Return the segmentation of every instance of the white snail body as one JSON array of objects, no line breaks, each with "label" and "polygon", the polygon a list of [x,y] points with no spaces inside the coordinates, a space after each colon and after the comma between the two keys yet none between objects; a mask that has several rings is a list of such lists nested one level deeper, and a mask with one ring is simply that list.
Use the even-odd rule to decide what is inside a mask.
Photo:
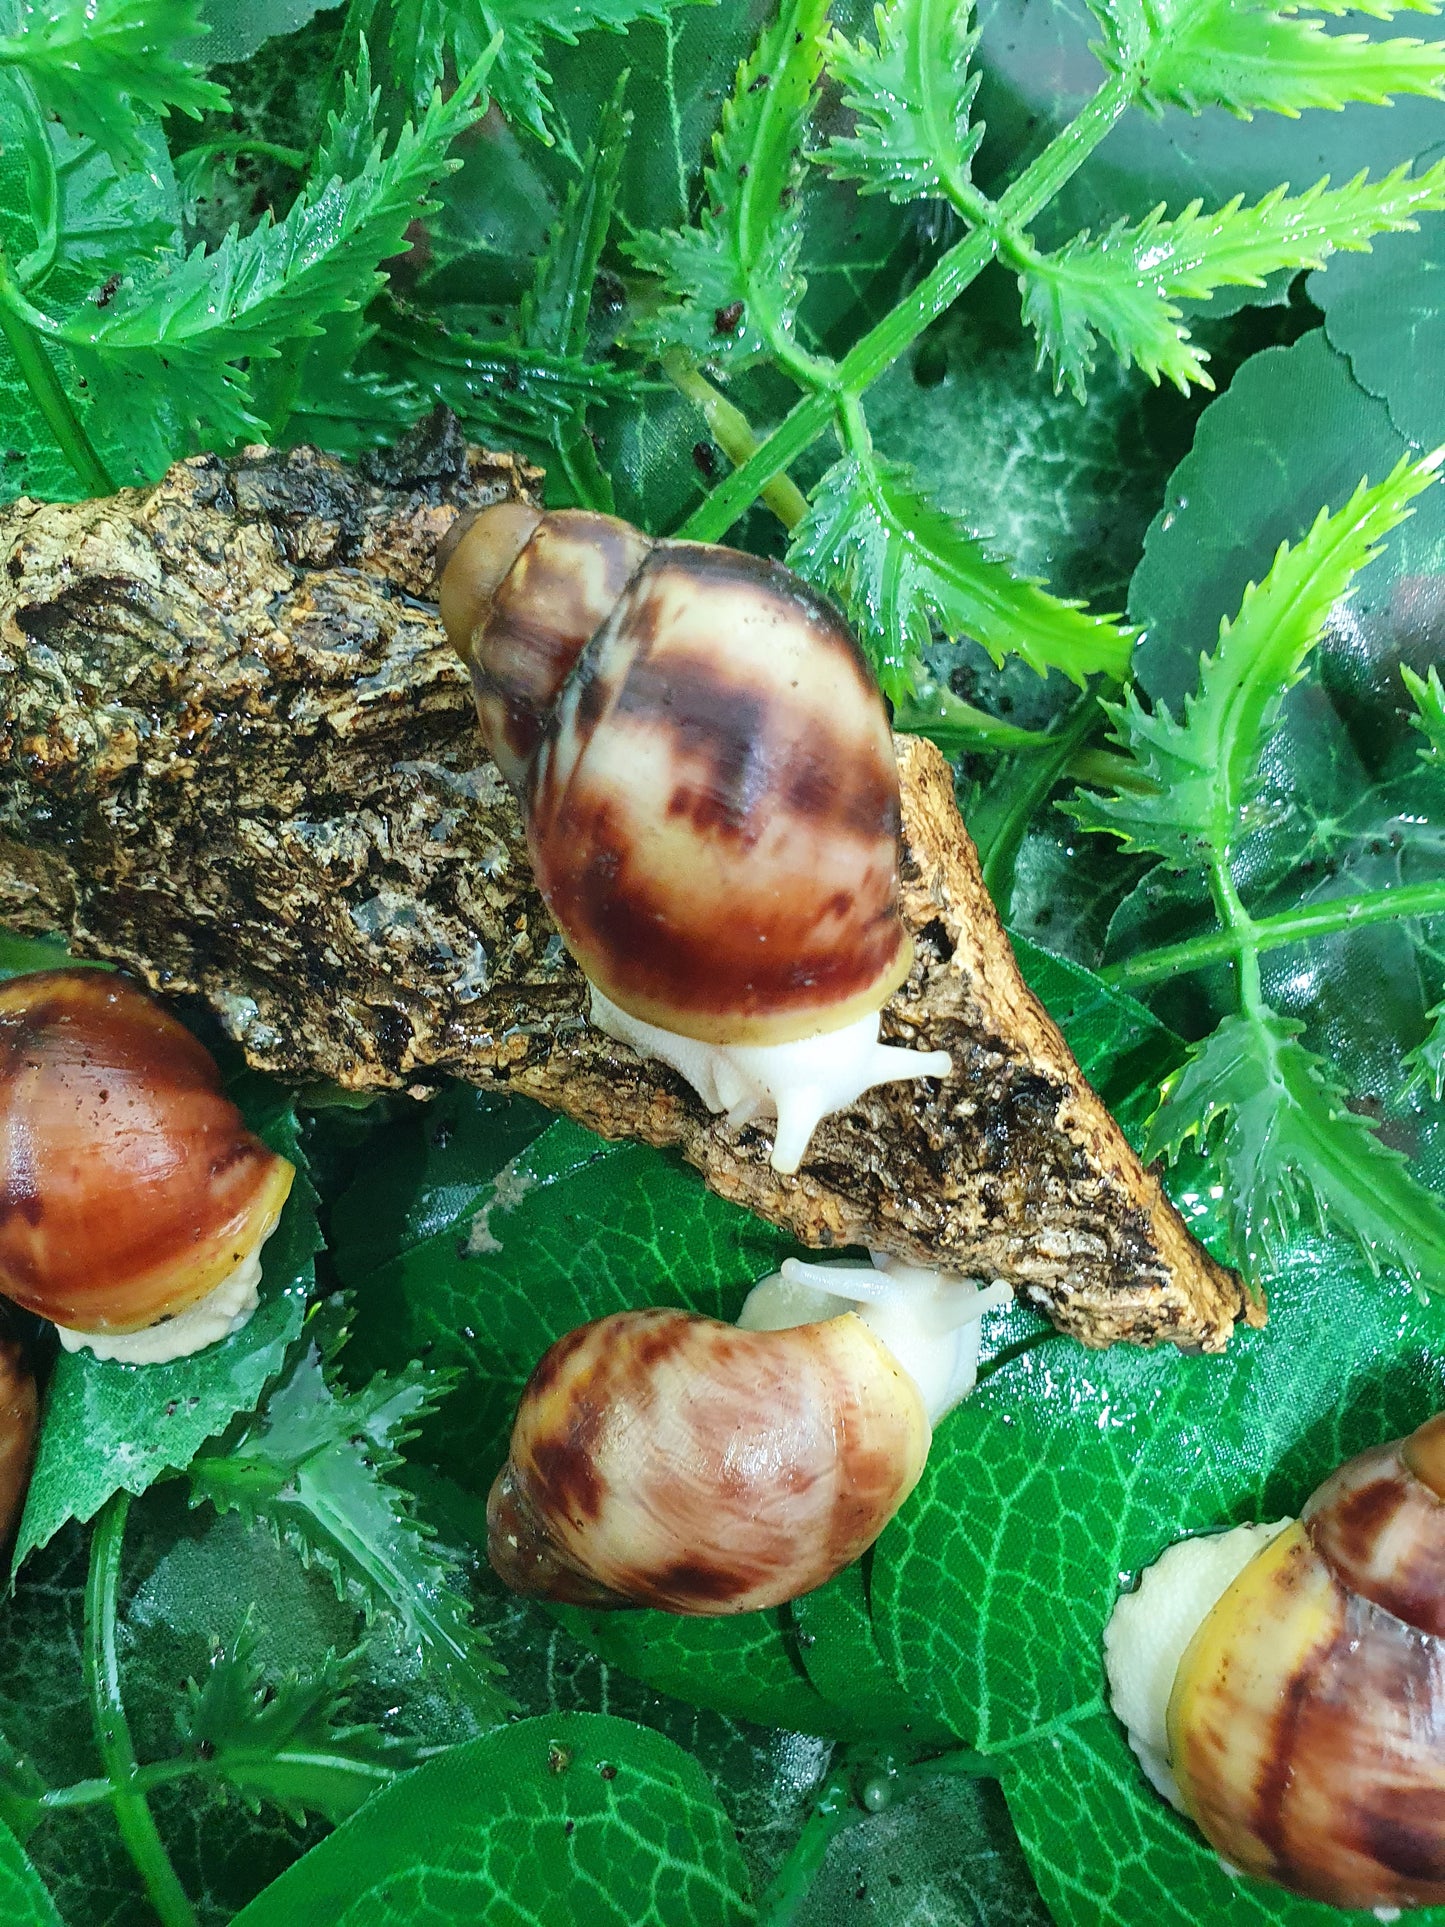
[{"label": "white snail body", "polygon": [[[913,1488],[925,1463],[934,1421],[973,1385],[979,1316],[1013,1294],[1006,1285],[981,1293],[968,1284],[884,1259],[885,1269],[789,1264],[753,1291],[737,1327],[669,1309],[619,1313],[568,1333],[546,1353],[521,1396],[508,1459],[489,1500],[489,1558],[513,1591],[596,1606],[645,1605],[685,1614],[740,1612],[775,1605],[816,1588],[868,1548]],[[840,1300],[858,1307],[836,1316]]]},{"label": "white snail body", "polygon": [[886,708],[854,640],[835,611],[781,565],[710,545],[651,540],[613,517],[506,503],[481,512],[445,553],[439,597],[448,633],[471,673],[484,738],[526,810],[529,851],[542,895],[594,990],[593,1021],[634,1048],[668,1062],[734,1123],[777,1118],[773,1165],[796,1170],[818,1121],[880,1082],[949,1074],[948,1053],[915,1053],[879,1042],[879,1012],[908,974],[913,950],[898,909],[899,792]]},{"label": "white snail body", "polygon": [[1104,1639],[1112,1699],[1151,1778],[1197,1825],[1231,1868],[1336,1906],[1390,1911],[1445,1902],[1445,1423],[1442,1416],[1410,1436],[1361,1455],[1336,1472],[1310,1499],[1301,1517],[1171,1547],[1118,1606]]}]

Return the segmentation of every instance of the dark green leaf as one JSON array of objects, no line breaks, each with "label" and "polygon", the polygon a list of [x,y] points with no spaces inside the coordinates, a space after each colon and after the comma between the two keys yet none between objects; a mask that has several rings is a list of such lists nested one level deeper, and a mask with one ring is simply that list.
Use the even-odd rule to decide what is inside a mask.
[{"label": "dark green leaf", "polygon": [[88,1521],[117,1489],[139,1494],[168,1473],[186,1468],[203,1444],[255,1404],[300,1331],[319,1241],[315,1198],[305,1168],[294,1110],[270,1089],[257,1092],[249,1083],[235,1093],[252,1128],[299,1168],[279,1224],[262,1251],[261,1305],[243,1329],[201,1353],[169,1363],[135,1366],[97,1360],[88,1350],[60,1355],[47,1390],[37,1456],[15,1554],[17,1567],[70,1519]]},{"label": "dark green leaf", "polygon": [[1121,679],[1126,671],[1133,634],[1110,618],[1091,615],[1078,603],[1061,600],[1018,574],[982,539],[926,499],[909,471],[895,464],[853,454],[833,465],[814,492],[808,515],[793,534],[789,564],[842,602],[860,630],[886,695],[902,698],[914,681],[935,625],[953,638],[971,637],[997,661],[1012,652],[1040,674],[1057,667],[1080,684],[1099,671]]},{"label": "dark green leaf", "polygon": [[815,1591],[791,1602],[789,1609],[801,1662],[813,1687],[872,1733],[895,1733],[916,1744],[947,1743],[947,1731],[937,1720],[914,1706],[879,1652],[869,1610],[867,1574],[871,1561],[866,1556]]},{"label": "dark green leaf", "polygon": [[402,1463],[398,1447],[412,1436],[446,1384],[415,1363],[391,1377],[379,1375],[358,1392],[340,1390],[328,1380],[318,1344],[312,1342],[260,1411],[191,1462],[189,1473],[193,1493],[218,1509],[268,1523],[287,1544],[330,1574],[341,1596],[357,1598],[368,1613],[390,1612],[399,1619],[407,1642],[425,1656],[483,1722],[499,1720],[508,1708],[460,1582],[457,1557],[437,1542],[405,1490],[387,1478]]},{"label": "dark green leaf", "polygon": [[546,1715],[490,1734],[416,1770],[375,1799],[239,1915],[235,1927],[291,1927],[305,1919],[342,1927],[401,1927],[425,1914],[439,1926],[474,1922],[483,1914],[517,1923],[545,1920],[556,1927],[740,1927],[754,1918],[732,1826],[694,1760],[656,1733],[601,1714]]},{"label": "dark green leaf", "polygon": [[140,166],[146,158],[136,112],[163,113],[174,108],[193,117],[227,106],[227,95],[175,50],[200,32],[196,0],[42,0],[23,9],[19,32],[0,38],[0,65],[17,67],[28,77],[46,110],[57,115],[71,134],[96,142],[119,167]]},{"label": "dark green leaf", "polygon": [[836,178],[856,180],[864,192],[885,192],[898,203],[926,196],[945,196],[968,213],[979,201],[970,184],[970,167],[984,131],[970,124],[970,110],[979,83],[968,67],[978,37],[971,27],[971,8],[951,0],[892,0],[890,7],[877,9],[876,45],[835,33],[827,48],[828,73],[842,86],[844,103],[858,118],[854,134],[832,139],[820,157]]}]

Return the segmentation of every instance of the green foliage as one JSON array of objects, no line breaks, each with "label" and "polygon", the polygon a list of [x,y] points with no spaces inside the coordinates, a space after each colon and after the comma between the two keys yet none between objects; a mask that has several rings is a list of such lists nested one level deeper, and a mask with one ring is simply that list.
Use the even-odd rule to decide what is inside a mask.
[{"label": "green foliage", "polygon": [[253,1130],[299,1167],[279,1224],[263,1248],[260,1307],[243,1328],[197,1355],[141,1368],[98,1359],[88,1350],[60,1355],[49,1380],[37,1456],[14,1555],[15,1568],[70,1520],[90,1521],[109,1497],[120,1489],[138,1496],[166,1474],[185,1469],[206,1441],[226,1429],[236,1414],[251,1411],[300,1331],[319,1241],[315,1195],[307,1176],[295,1110],[283,1094],[249,1077],[233,1092]]},{"label": "green foliage", "polygon": [[188,1472],[194,1496],[249,1522],[264,1521],[305,1559],[327,1571],[342,1596],[355,1596],[368,1613],[389,1612],[397,1616],[407,1641],[423,1652],[469,1708],[484,1722],[499,1720],[508,1708],[458,1578],[458,1557],[440,1545],[403,1490],[386,1477],[402,1463],[399,1448],[433,1407],[446,1382],[414,1363],[392,1377],[379,1375],[359,1391],[345,1391],[326,1377],[321,1348],[313,1339],[255,1416],[246,1418],[192,1461]]},{"label": "green foliage", "polygon": [[699,357],[741,367],[769,353],[792,355],[796,313],[805,288],[798,265],[803,233],[800,197],[807,112],[823,61],[826,0],[784,0],[775,23],[765,31],[752,57],[740,66],[703,181],[704,209],[699,226],[633,237],[627,249],[637,266],[659,278],[665,300],[657,313],[639,324],[639,337],[655,349],[678,346]]},{"label": "green foliage", "polygon": [[[1216,104],[1247,120],[1258,109],[1294,116],[1310,108],[1338,109],[1353,101],[1383,104],[1399,93],[1445,99],[1445,48],[1402,35],[1375,41],[1362,34],[1333,33],[1309,13],[1337,15],[1348,10],[1347,0],[1304,7],[1287,0],[1162,0],[1100,0],[1096,8],[1105,23],[1107,57],[1120,71],[1140,74],[1146,99],[1157,105],[1177,105],[1193,111]],[[1354,10],[1382,19],[1404,10],[1435,13],[1436,5],[1374,0]]]},{"label": "green foliage", "polygon": [[316,1673],[304,1676],[293,1668],[273,1683],[256,1657],[256,1634],[248,1621],[228,1648],[217,1642],[202,1682],[190,1681],[180,1723],[183,1747],[231,1785],[253,1809],[268,1801],[299,1822],[312,1813],[339,1823],[412,1762],[407,1746],[370,1724],[347,1722],[346,1714],[354,1683],[357,1655],[343,1661],[328,1653]]},{"label": "green foliage", "polygon": [[0,1823],[0,1907],[8,1927],[62,1927],[61,1919],[48,1892],[21,1845],[7,1827]]},{"label": "green foliage", "polygon": [[978,206],[970,181],[970,167],[983,135],[983,127],[970,124],[970,111],[979,83],[968,67],[978,38],[970,23],[971,9],[952,0],[894,0],[892,7],[875,6],[876,45],[834,33],[827,47],[827,71],[843,88],[843,102],[858,118],[854,135],[834,137],[821,157],[834,177],[859,181],[864,192],[885,192],[898,203],[932,195],[945,195],[967,214]]},{"label": "green foliage", "polygon": [[72,135],[93,141],[119,167],[141,166],[147,158],[136,124],[137,110],[160,114],[174,109],[194,118],[229,105],[224,90],[202,78],[193,62],[174,51],[201,31],[196,0],[41,0],[22,9],[20,31],[0,37],[0,67],[14,67],[27,77],[44,109],[58,118]]},{"label": "green foliage", "polygon": [[279,1927],[303,1919],[325,1919],[340,1927],[399,1927],[425,1913],[441,1924],[472,1922],[504,1892],[510,1920],[586,1927],[740,1927],[754,1916],[746,1898],[746,1878],[730,1824],[694,1760],[661,1736],[608,1716],[580,1713],[523,1721],[431,1761],[381,1795],[241,1914],[236,1927]]},{"label": "green foliage", "polygon": [[1386,480],[1371,487],[1362,482],[1344,508],[1332,515],[1322,510],[1305,540],[1293,549],[1284,544],[1262,586],[1249,585],[1237,619],[1221,621],[1219,645],[1201,664],[1198,693],[1187,701],[1179,722],[1162,706],[1147,712],[1131,690],[1115,715],[1117,738],[1137,763],[1137,780],[1111,797],[1085,797],[1073,808],[1078,821],[1119,834],[1128,848],[1160,854],[1173,868],[1226,866],[1257,788],[1258,763],[1286,693],[1298,680],[1332,610],[1348,594],[1355,574],[1374,559],[1385,536],[1404,519],[1413,498],[1432,483],[1444,451],[1417,462],[1402,461]]},{"label": "green foliage", "polygon": [[1207,300],[1221,285],[1264,287],[1267,277],[1282,270],[1320,267],[1336,248],[1364,249],[1371,235],[1415,226],[1413,215],[1445,205],[1445,161],[1414,178],[1405,165],[1375,183],[1363,176],[1332,192],[1324,181],[1296,198],[1280,187],[1250,208],[1239,198],[1206,215],[1198,199],[1171,221],[1161,205],[1136,226],[1122,222],[1097,239],[1080,234],[1054,254],[1034,258],[1020,277],[1025,318],[1038,334],[1040,359],[1054,364],[1056,386],[1068,385],[1081,402],[1095,365],[1095,339],[1100,335],[1123,360],[1135,362],[1153,382],[1164,376],[1183,390],[1196,383],[1212,387],[1204,353],[1181,323],[1180,302]]},{"label": "green foliage", "polygon": [[795,531],[788,558],[791,566],[835,596],[848,610],[866,643],[885,693],[898,700],[912,685],[935,625],[953,638],[972,637],[997,661],[1014,652],[1040,674],[1056,667],[1080,684],[1093,672],[1123,678],[1133,635],[1110,618],[1095,616],[1018,576],[974,534],[928,502],[907,470],[855,453],[834,464],[818,486],[808,515]]},{"label": "green foliage", "polygon": [[1427,678],[1421,677],[1407,665],[1401,665],[1401,675],[1416,706],[1416,714],[1411,720],[1426,738],[1426,745],[1418,751],[1422,760],[1435,765],[1445,760],[1445,688],[1441,682],[1439,672],[1432,664]]},{"label": "green foliage", "polygon": [[476,98],[492,56],[486,53],[446,103],[436,94],[414,130],[408,122],[387,157],[373,128],[377,101],[364,66],[348,93],[343,117],[333,119],[320,159],[355,166],[350,178],[320,172],[283,221],[264,221],[243,238],[234,227],[214,251],[198,247],[163,272],[132,283],[104,312],[57,330],[152,450],[157,470],[176,449],[215,439],[227,444],[264,425],[249,405],[250,377],[238,363],[278,356],[284,343],[315,338],[322,315],[356,309],[381,285],[376,263],[399,250],[427,190],[449,167],[447,149],[484,109]]}]

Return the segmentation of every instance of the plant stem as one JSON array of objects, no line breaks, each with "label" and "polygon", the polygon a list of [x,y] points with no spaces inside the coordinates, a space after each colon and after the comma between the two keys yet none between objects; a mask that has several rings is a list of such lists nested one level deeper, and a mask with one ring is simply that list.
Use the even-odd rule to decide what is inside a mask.
[{"label": "plant stem", "polygon": [[[744,465],[759,446],[759,439],[747,417],[692,365],[680,350],[669,350],[662,358],[663,371],[682,395],[698,407],[715,442],[735,468]],[[759,496],[790,531],[807,513],[807,499],[790,477],[783,473],[764,485]]]},{"label": "plant stem", "polygon": [[115,485],[93,445],[52,364],[41,339],[28,317],[30,308],[13,276],[7,256],[0,250],[0,328],[22,376],[46,424],[86,490],[93,495],[113,494]]},{"label": "plant stem", "polygon": [[86,1629],[85,1673],[100,1754],[114,1788],[114,1807],[120,1832],[163,1927],[197,1927],[197,1917],[168,1856],[138,1781],[140,1772],[122,1702],[116,1641],[117,1602],[124,1533],[131,1497],[123,1489],[114,1494],[100,1513],[92,1534],[85,1604]]},{"label": "plant stem", "polygon": [[210,158],[222,155],[234,157],[249,156],[270,159],[298,172],[306,170],[310,158],[304,150],[257,138],[235,137],[205,142],[186,150],[180,159],[191,160],[200,157]]},{"label": "plant stem", "polygon": [[1085,691],[1054,725],[1050,750],[1030,756],[1021,781],[1011,781],[1004,764],[992,774],[984,807],[970,813],[968,827],[976,842],[986,888],[1004,920],[1008,920],[1016,861],[1027,826],[1053,786],[1070,766],[1098,719],[1098,697],[1091,691]]},{"label": "plant stem", "polygon": [[[995,206],[991,219],[949,250],[922,281],[850,350],[836,370],[836,387],[855,398],[876,380],[932,322],[939,318],[994,257],[1013,230],[1027,227],[1111,129],[1133,98],[1134,82],[1113,74],[1081,112],[1014,182]],[[834,410],[834,392],[830,387],[805,396],[753,455],[689,516],[677,533],[686,539],[718,540],[768,484],[821,434]]]},{"label": "plant stem", "polygon": [[[1445,880],[1402,886],[1329,900],[1260,919],[1250,919],[1250,941],[1259,954],[1298,941],[1412,917],[1445,914],[1445,884]],[[1155,981],[1235,957],[1240,943],[1237,928],[1230,927],[1144,952],[1101,969],[1099,975],[1110,984],[1122,987]]]}]

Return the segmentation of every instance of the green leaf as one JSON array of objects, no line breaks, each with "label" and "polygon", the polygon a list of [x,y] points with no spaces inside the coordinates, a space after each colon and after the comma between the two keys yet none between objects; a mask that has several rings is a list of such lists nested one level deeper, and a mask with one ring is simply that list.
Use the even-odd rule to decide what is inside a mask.
[{"label": "green leaf", "polygon": [[[1099,7],[1109,29],[1106,53],[1111,65],[1140,74],[1144,98],[1154,105],[1176,104],[1193,112],[1214,104],[1246,119],[1259,109],[1294,116],[1310,107],[1340,108],[1351,102],[1386,103],[1399,93],[1445,99],[1445,45],[1400,37],[1373,40],[1359,33],[1333,34],[1292,0],[1141,0],[1122,0]],[[1358,9],[1386,20],[1402,7],[1386,4]],[[1312,9],[1334,14],[1345,9],[1332,4]],[[1436,12],[1433,4],[1409,10]]]},{"label": "green leaf", "polygon": [[348,1927],[400,1927],[424,1916],[441,1927],[487,1918],[527,1927],[736,1927],[755,1919],[731,1823],[694,1760],[660,1735],[603,1714],[547,1714],[454,1749],[405,1777],[312,1851],[238,1916],[234,1927],[291,1927],[303,1920]]},{"label": "green leaf", "polygon": [[20,32],[0,38],[0,66],[18,67],[29,79],[46,110],[58,116],[71,135],[92,140],[120,167],[140,166],[146,158],[136,119],[137,111],[164,113],[174,108],[194,118],[228,106],[226,91],[202,77],[196,65],[176,55],[176,47],[202,32],[195,0],[42,0],[25,8]]},{"label": "green leaf", "polygon": [[1426,746],[1419,750],[1421,760],[1430,764],[1445,763],[1445,689],[1442,685],[1438,669],[1431,665],[1427,678],[1422,678],[1407,665],[1401,665],[1400,674],[1416,705],[1416,715],[1410,720],[1426,739]]},{"label": "green leaf", "polygon": [[393,1377],[379,1375],[359,1391],[346,1391],[327,1378],[319,1345],[313,1340],[254,1417],[247,1417],[193,1461],[188,1472],[194,1497],[250,1521],[266,1521],[285,1543],[330,1574],[341,1597],[355,1597],[367,1613],[395,1613],[409,1644],[425,1655],[479,1719],[502,1719],[509,1707],[459,1581],[457,1556],[439,1544],[404,1489],[387,1478],[402,1463],[399,1448],[433,1406],[445,1382],[414,1362]]},{"label": "green leaf", "polygon": [[252,410],[245,359],[277,356],[286,341],[305,341],[320,335],[325,315],[357,309],[383,283],[377,264],[400,251],[429,187],[450,168],[447,152],[456,136],[481,116],[476,96],[489,62],[486,55],[445,104],[436,94],[414,131],[408,122],[387,158],[371,128],[377,98],[367,87],[368,71],[347,94],[346,120],[333,122],[325,151],[362,160],[361,170],[348,180],[317,174],[281,223],[267,217],[244,238],[233,227],[216,250],[197,249],[162,273],[130,282],[102,314],[72,318],[55,331],[95,373],[150,450],[153,469],[194,444],[235,441],[264,426]]},{"label": "green leaf", "polygon": [[1414,214],[1445,206],[1445,161],[1414,177],[1406,164],[1374,183],[1362,173],[1341,189],[1328,190],[1327,178],[1301,196],[1290,197],[1283,185],[1249,208],[1238,198],[1206,215],[1197,199],[1176,218],[1166,220],[1162,203],[1136,226],[1122,221],[1096,240],[1084,232],[1053,254],[1036,257],[1020,277],[1025,319],[1037,331],[1040,358],[1054,363],[1056,388],[1067,383],[1082,402],[1086,376],[1094,372],[1096,336],[1101,336],[1123,361],[1136,363],[1153,382],[1165,376],[1184,392],[1192,384],[1214,386],[1204,364],[1210,359],[1181,324],[1180,302],[1206,300],[1222,285],[1264,286],[1268,276],[1285,269],[1319,268],[1336,249],[1365,250],[1373,234],[1415,227]]},{"label": "green leaf", "polygon": [[1254,1276],[1277,1264],[1303,1213],[1356,1239],[1372,1263],[1395,1263],[1419,1284],[1430,1285],[1445,1271],[1445,1203],[1412,1176],[1406,1156],[1383,1143],[1369,1119],[1348,1108],[1345,1086],[1324,1062],[1297,1042],[1302,1025],[1265,1008],[1225,1019],[1168,1084],[1143,1154],[1175,1156],[1189,1138],[1217,1142],[1235,1248]]},{"label": "green leaf", "polygon": [[479,0],[464,9],[446,0],[396,0],[390,44],[392,66],[399,83],[420,110],[444,74],[448,51],[458,71],[466,71],[479,59],[499,32],[502,37],[492,83],[499,110],[542,142],[551,143],[550,75],[544,63],[544,34],[573,47],[581,34],[599,28],[619,32],[638,21],[665,21],[673,9],[692,0],[585,0],[562,11],[535,0]]},{"label": "green leaf", "polygon": [[804,170],[802,155],[809,108],[822,66],[827,0],[784,0],[777,20],[765,30],[752,55],[740,67],[704,177],[704,207],[698,226],[636,235],[627,246],[638,267],[661,278],[665,299],[658,312],[639,326],[638,338],[657,352],[668,346],[682,347],[697,357],[741,368],[770,352],[786,357],[797,352],[793,329],[805,286],[798,265],[803,233],[800,199]]},{"label": "green leaf", "polygon": [[214,1642],[210,1667],[201,1682],[189,1681],[181,1725],[182,1744],[204,1767],[234,1787],[253,1810],[266,1801],[299,1822],[312,1813],[335,1823],[345,1819],[414,1760],[410,1748],[372,1725],[347,1722],[346,1714],[355,1681],[357,1655],[344,1660],[328,1653],[318,1671],[305,1676],[294,1668],[272,1681],[257,1658],[255,1629],[248,1618],[229,1646]]},{"label": "green leaf", "polygon": [[1295,547],[1283,544],[1262,586],[1249,585],[1235,622],[1222,621],[1218,647],[1201,662],[1198,692],[1187,700],[1181,722],[1162,703],[1147,711],[1131,689],[1115,714],[1116,736],[1139,765],[1140,786],[1108,796],[1083,795],[1069,810],[1083,825],[1119,834],[1128,849],[1157,852],[1176,870],[1227,864],[1255,790],[1259,760],[1287,690],[1298,680],[1334,606],[1349,593],[1355,574],[1374,559],[1385,536],[1406,517],[1411,500],[1431,484],[1445,452],[1417,461],[1403,459],[1384,482],[1359,485],[1343,510],[1321,511],[1308,535]]},{"label": "green leaf", "polygon": [[49,1894],[22,1846],[4,1823],[0,1821],[0,1915],[9,1927],[64,1927],[60,1917]]},{"label": "green leaf", "polygon": [[258,1078],[233,1091],[251,1128],[297,1166],[297,1175],[277,1228],[262,1250],[261,1306],[243,1328],[204,1352],[168,1363],[137,1366],[98,1360],[89,1350],[60,1354],[46,1393],[36,1460],[14,1557],[16,1570],[70,1519],[88,1521],[117,1489],[140,1495],[158,1479],[187,1467],[204,1443],[253,1406],[301,1330],[307,1294],[314,1282],[314,1255],[320,1244],[315,1195],[308,1179],[294,1109]]},{"label": "green leaf", "polygon": [[936,508],[919,490],[910,472],[898,465],[850,453],[829,469],[813,494],[808,516],[795,530],[788,563],[844,604],[859,631],[887,696],[901,699],[915,681],[935,625],[952,637],[971,637],[998,662],[1012,652],[1040,674],[1057,667],[1079,684],[1100,671],[1119,680],[1126,673],[1133,634],[1111,618],[1089,615],[1080,604],[1057,599],[1036,583],[1021,578],[960,521]]},{"label": "green leaf", "polygon": [[872,1559],[867,1555],[816,1590],[791,1602],[788,1609],[796,1634],[798,1651],[809,1681],[826,1699],[845,1709],[856,1719],[866,1719],[869,1732],[905,1736],[915,1744],[944,1743],[949,1737],[945,1727],[913,1704],[879,1651],[869,1609],[867,1573]]},{"label": "green leaf", "polygon": [[1423,1041],[1405,1056],[1404,1066],[1409,1075],[1404,1088],[1406,1093],[1418,1088],[1427,1088],[1437,1103],[1445,1096],[1445,1002],[1440,1002],[1426,1013],[1431,1028]]},{"label": "green leaf", "polygon": [[877,46],[835,32],[826,47],[828,73],[843,89],[843,103],[858,119],[852,136],[834,136],[819,157],[835,178],[857,181],[863,193],[885,192],[897,203],[929,196],[945,196],[966,214],[976,209],[979,199],[970,181],[970,167],[983,135],[982,125],[970,125],[970,112],[979,82],[968,70],[978,34],[971,28],[971,7],[952,0],[895,0],[874,9]]}]

